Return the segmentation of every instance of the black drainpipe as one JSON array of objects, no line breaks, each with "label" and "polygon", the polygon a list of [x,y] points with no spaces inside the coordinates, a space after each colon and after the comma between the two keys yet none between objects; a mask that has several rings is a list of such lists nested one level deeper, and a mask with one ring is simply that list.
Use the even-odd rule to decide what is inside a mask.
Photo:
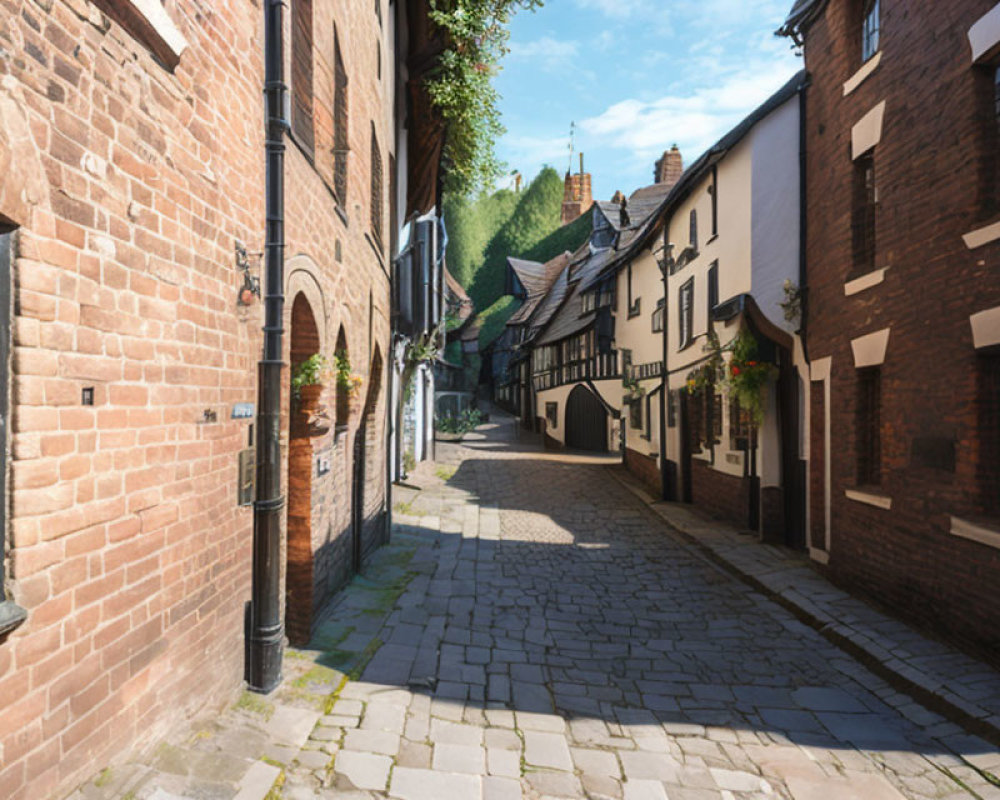
[{"label": "black drainpipe", "polygon": [[807,91],[811,81],[807,74],[799,90],[800,118],[799,166],[800,172],[800,211],[799,274],[800,309],[800,328],[799,332],[805,363],[809,363],[807,338],[808,306],[807,235],[808,216],[806,203],[808,182],[807,177]]},{"label": "black drainpipe", "polygon": [[660,436],[661,500],[672,501],[676,499],[672,496],[670,474],[667,459],[668,414],[667,405],[669,401],[669,379],[670,373],[667,361],[668,353],[668,329],[669,287],[670,261],[673,255],[669,249],[669,227],[671,218],[668,214],[664,219],[663,280],[663,295],[664,299],[663,312],[662,349],[663,374],[662,385],[663,389],[660,398]]},{"label": "black drainpipe", "polygon": [[284,199],[284,137],[288,124],[284,117],[285,95],[282,30],[283,26],[283,0],[265,0],[265,94],[267,125],[266,139],[266,284],[264,300],[265,314],[263,357],[259,363],[258,386],[256,497],[254,509],[252,591],[248,623],[245,676],[250,690],[267,694],[278,686],[282,677],[282,649],[284,633],[280,612],[280,521],[285,499],[281,493],[280,455],[280,432],[283,319]]}]

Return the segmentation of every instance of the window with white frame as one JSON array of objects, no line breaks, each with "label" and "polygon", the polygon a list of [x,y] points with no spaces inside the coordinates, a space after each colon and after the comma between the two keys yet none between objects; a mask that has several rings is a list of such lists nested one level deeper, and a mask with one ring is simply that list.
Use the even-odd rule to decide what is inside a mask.
[{"label": "window with white frame", "polygon": [[878,52],[880,35],[880,0],[866,0],[863,12],[862,35],[862,61],[866,62]]}]

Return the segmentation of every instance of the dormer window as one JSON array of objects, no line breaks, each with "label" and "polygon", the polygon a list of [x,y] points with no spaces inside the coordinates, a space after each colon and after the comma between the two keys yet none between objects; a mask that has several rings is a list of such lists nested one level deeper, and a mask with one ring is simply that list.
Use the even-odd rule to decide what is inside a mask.
[{"label": "dormer window", "polygon": [[866,0],[862,17],[862,61],[866,62],[878,52],[880,33],[880,0]]}]

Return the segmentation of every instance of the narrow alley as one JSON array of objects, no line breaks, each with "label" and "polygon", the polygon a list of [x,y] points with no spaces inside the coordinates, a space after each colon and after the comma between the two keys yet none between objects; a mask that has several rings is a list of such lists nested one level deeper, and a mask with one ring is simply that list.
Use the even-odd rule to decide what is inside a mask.
[{"label": "narrow alley", "polygon": [[[861,800],[999,797],[1000,752],[899,693],[783,609],[713,563],[648,509],[616,477],[615,467],[600,458],[550,453],[517,438],[511,418],[498,415],[463,445],[438,444],[438,462],[423,466],[395,495],[395,539],[329,609],[309,648],[286,653],[285,685],[268,700],[247,695],[227,716],[191,732],[190,753],[162,748],[133,778],[134,797],[262,797],[276,778],[272,797],[402,798],[406,800],[557,798],[708,800],[766,798]],[[265,769],[264,782],[224,785],[214,751],[236,779],[252,768]],[[80,797],[122,796],[100,794],[90,785]],[[236,744],[243,761],[229,759]]]}]

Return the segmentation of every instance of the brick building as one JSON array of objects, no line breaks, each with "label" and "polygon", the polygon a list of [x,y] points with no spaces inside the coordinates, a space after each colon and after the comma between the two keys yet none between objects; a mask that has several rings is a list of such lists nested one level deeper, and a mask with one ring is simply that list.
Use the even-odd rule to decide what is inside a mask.
[{"label": "brick building", "polygon": [[[250,598],[252,495],[238,479],[251,448],[263,312],[252,290],[264,242],[264,47],[260,5],[171,0],[164,3],[0,0],[0,356],[9,360],[0,393],[9,457],[0,556],[0,798],[46,798],[157,737],[192,712],[232,701],[244,674],[244,603]],[[281,464],[288,505],[282,512],[282,578],[286,628],[293,641],[307,638],[313,613],[385,536],[387,395],[391,342],[390,273],[402,215],[432,208],[439,148],[400,159],[415,131],[404,127],[402,88],[415,95],[419,74],[408,74],[395,48],[420,4],[294,0],[283,19],[292,118],[285,157],[284,353]],[[328,380],[314,408],[291,400],[289,380],[297,365],[314,353],[345,356],[363,386],[353,398]],[[397,181],[396,163],[409,165]]]},{"label": "brick building", "polygon": [[806,106],[806,261],[807,267],[806,344],[811,366],[810,550],[835,578],[919,621],[979,645],[996,660],[1000,651],[1000,426],[997,421],[1000,404],[1000,236],[997,169],[1000,8],[988,0],[921,1],[893,0],[798,0],[782,32],[802,42],[811,79]]}]

